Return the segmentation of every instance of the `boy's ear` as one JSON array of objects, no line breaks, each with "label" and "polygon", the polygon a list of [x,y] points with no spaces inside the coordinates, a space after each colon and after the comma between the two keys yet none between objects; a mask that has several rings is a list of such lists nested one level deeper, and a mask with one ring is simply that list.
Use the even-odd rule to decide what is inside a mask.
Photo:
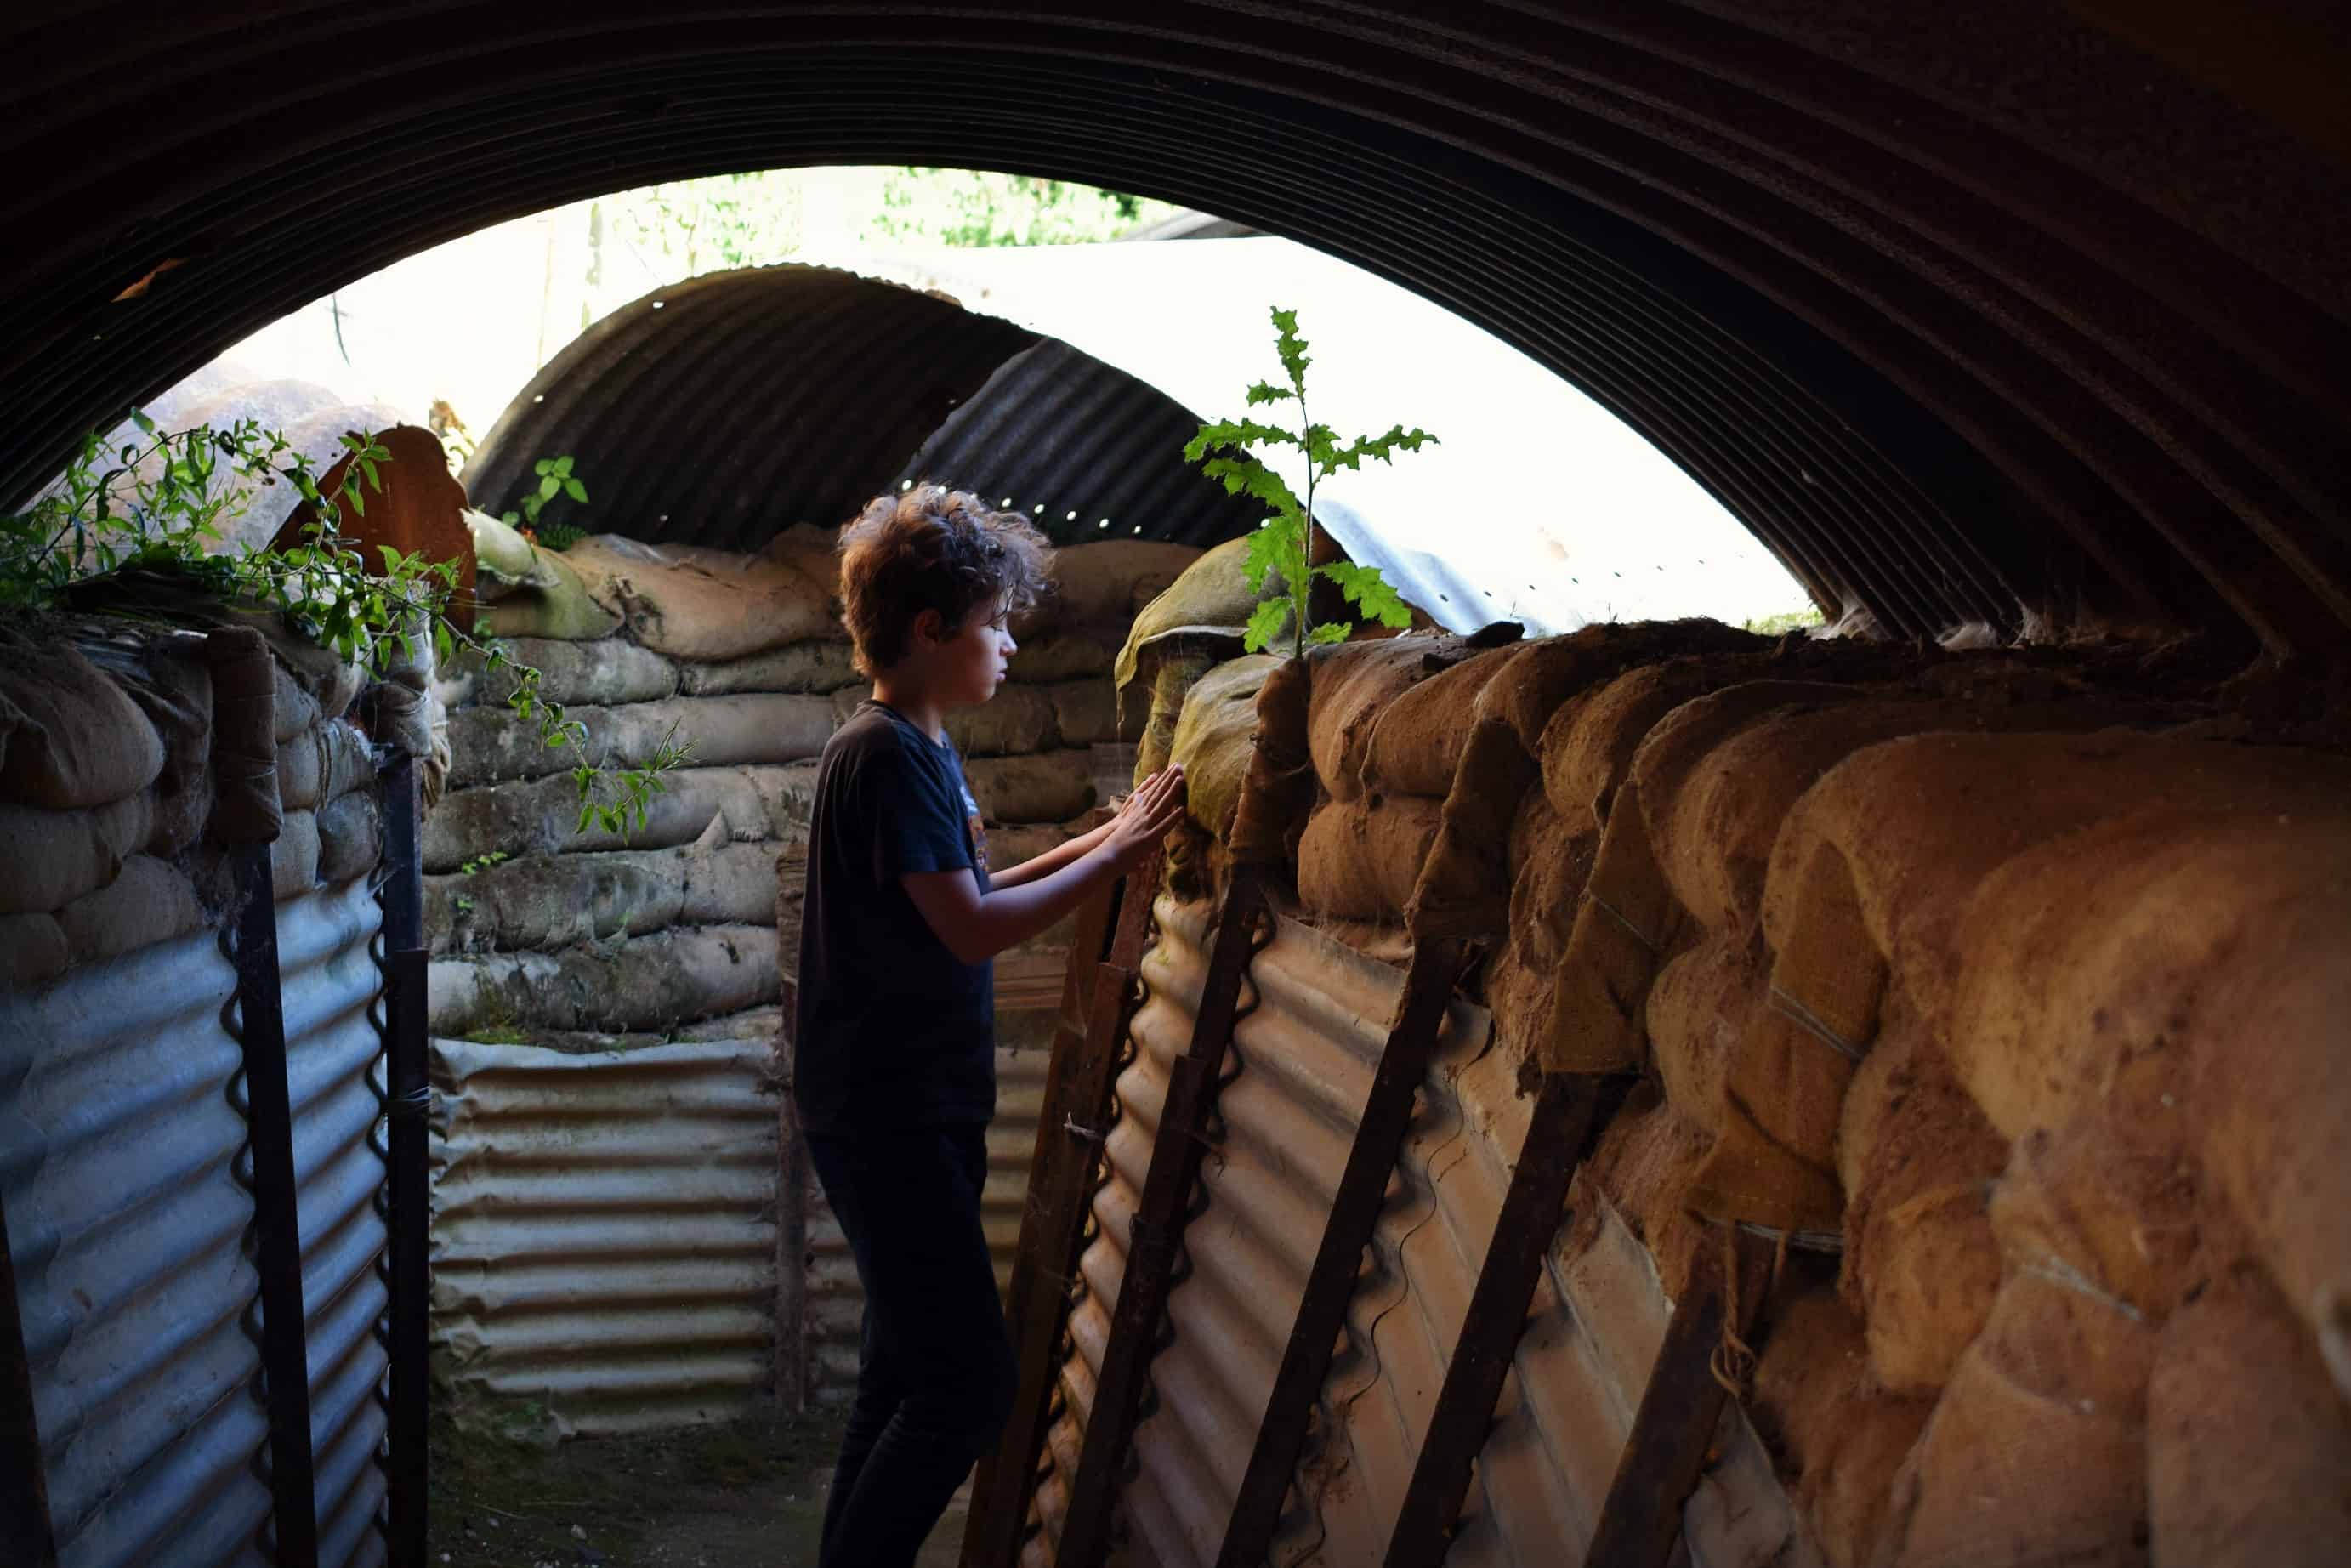
[{"label": "boy's ear", "polygon": [[934,608],[919,611],[909,628],[916,639],[935,643],[944,641],[945,625],[943,615]]}]

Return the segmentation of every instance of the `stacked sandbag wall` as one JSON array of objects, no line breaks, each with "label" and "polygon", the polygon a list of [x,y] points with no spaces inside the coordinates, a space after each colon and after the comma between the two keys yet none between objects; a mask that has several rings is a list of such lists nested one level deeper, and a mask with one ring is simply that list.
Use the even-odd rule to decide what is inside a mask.
[{"label": "stacked sandbag wall", "polygon": [[253,1195],[235,975],[225,934],[233,922],[229,847],[269,841],[300,1235],[321,1562],[383,1562],[384,1101],[376,873],[381,840],[377,765],[394,748],[431,764],[424,669],[405,665],[388,685],[363,691],[357,671],[299,643],[270,621],[221,610],[209,631],[161,631],[152,623],[76,617],[0,634],[0,1181],[50,1509],[61,1561],[88,1565],[261,1562],[270,1514]]},{"label": "stacked sandbag wall", "polygon": [[[640,763],[672,740],[690,748],[631,832],[580,828],[571,752],[542,746],[538,721],[513,711],[516,671],[471,668],[449,682],[450,790],[428,817],[423,838],[437,1073],[449,1103],[441,1153],[436,1319],[448,1383],[490,1423],[555,1432],[611,1430],[741,1414],[761,1395],[841,1399],[852,1385],[861,1299],[847,1250],[778,1114],[789,1093],[788,1025],[813,784],[822,747],[867,692],[837,613],[833,534],[800,527],[749,556],[599,535],[557,553],[476,515],[473,518],[486,626],[590,734],[590,756],[609,765]],[[949,723],[988,828],[991,863],[1013,865],[1081,831],[1102,797],[1102,756],[1123,750],[1110,668],[1134,615],[1195,557],[1190,549],[1122,541],[1062,551],[1056,594],[1022,627],[1009,678],[992,702]],[[989,1229],[1008,1270],[1067,945],[1055,931],[998,960],[1000,1113],[990,1136]]]},{"label": "stacked sandbag wall", "polygon": [[[2241,675],[2193,646],[1974,651],[1755,637],[1708,622],[1603,626],[1535,643],[1413,634],[1316,651],[1301,700],[1272,661],[1163,658],[1151,677],[1152,728],[1187,768],[1238,779],[1260,751],[1282,796],[1269,822],[1237,813],[1301,927],[1390,966],[1437,937],[1471,945],[1460,1001],[1482,1007],[1523,1093],[1544,1071],[1604,1075],[1633,1085],[1579,1176],[1552,1272],[1572,1270],[1618,1228],[1636,1237],[1666,1297],[1685,1292],[1698,1247],[1727,1247],[1735,1226],[1777,1250],[1773,1293],[1750,1347],[1723,1360],[1803,1520],[1788,1547],[1833,1564],[2325,1562],[2351,1531],[2351,1095],[2339,1075],[2351,956],[2351,764],[2324,685]],[[1162,1563],[1206,1560],[1198,1532],[1168,1522],[1223,1509],[1237,1480],[1207,1413],[1223,1397],[1245,1428],[1262,1394],[1205,1391],[1183,1342],[1269,1343],[1296,1298],[1267,1307],[1269,1278],[1302,1282],[1302,1265],[1218,1257],[1264,1199],[1215,1176],[1191,1260],[1129,1511]],[[1107,1301],[1123,1267],[1120,1196],[1149,1160],[1155,1008],[1181,991],[1155,953],[1086,1278]],[[1378,1539],[1395,1505],[1379,1438],[1329,1448],[1301,1475],[1321,1517],[1299,1537]],[[1238,831],[1231,809],[1193,822],[1160,917],[1162,955],[1194,949]],[[1061,1449],[1072,1460],[1098,1354],[1081,1303],[1064,1377]],[[1460,1285],[1432,1274],[1389,1284],[1391,1305],[1428,1296],[1441,1370]],[[1320,1046],[1258,1041],[1243,1022],[1232,1090]],[[1331,1431],[1360,1427],[1366,1385],[1334,1375],[1323,1404]],[[1306,1073],[1292,1120],[1323,1117],[1329,1074]],[[1272,998],[1281,939],[1252,966],[1253,995]],[[1521,1397],[1538,1387],[1533,1326],[1519,1353]],[[1338,987],[1290,1010],[1352,1016]],[[1031,1555],[1050,1561],[1052,1481]]]}]

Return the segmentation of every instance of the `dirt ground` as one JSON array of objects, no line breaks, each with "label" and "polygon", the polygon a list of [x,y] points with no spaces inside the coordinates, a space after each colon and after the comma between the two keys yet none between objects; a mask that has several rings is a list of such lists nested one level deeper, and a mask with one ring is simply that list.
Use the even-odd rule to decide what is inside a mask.
[{"label": "dirt ground", "polygon": [[[437,1419],[433,1433],[429,1563],[471,1568],[806,1568],[814,1564],[831,1462],[840,1437],[839,1416],[827,1411],[630,1437],[577,1439],[544,1448],[462,1432]],[[919,1560],[925,1568],[954,1568],[966,1519],[966,1498],[959,1493]]]}]

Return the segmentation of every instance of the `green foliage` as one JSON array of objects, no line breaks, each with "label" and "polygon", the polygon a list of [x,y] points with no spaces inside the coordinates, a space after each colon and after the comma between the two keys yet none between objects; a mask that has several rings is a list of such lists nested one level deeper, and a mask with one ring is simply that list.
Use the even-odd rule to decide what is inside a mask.
[{"label": "green foliage", "polygon": [[951,246],[1031,246],[1097,242],[1110,239],[1179,210],[1167,204],[1078,183],[984,171],[908,166],[893,173],[882,190],[883,211],[872,225],[890,239],[929,239]]},{"label": "green foliage", "polygon": [[[381,568],[371,571],[360,547],[340,529],[345,512],[362,517],[392,454],[370,434],[344,434],[345,479],[329,494],[304,456],[255,419],[164,434],[143,411],[130,416],[141,438],[110,451],[93,433],[60,479],[25,512],[0,517],[0,609],[23,614],[77,605],[169,617],[224,602],[276,612],[302,636],[381,678],[426,634],[444,665],[467,651],[490,669],[517,672],[510,706],[539,724],[543,745],[574,748],[582,831],[592,821],[615,833],[641,825],[664,773],[685,759],[673,734],[646,763],[611,774],[586,760],[587,727],[539,696],[540,671],[517,662],[505,645],[459,626],[447,613],[458,581],[458,563],[380,545]],[[290,485],[310,507],[296,544],[225,549],[224,524],[244,513],[262,488]],[[538,464],[540,505],[559,493],[584,504],[586,495],[567,457]]]},{"label": "green foliage", "polygon": [[574,457],[568,455],[538,459],[533,465],[538,486],[521,497],[518,509],[507,509],[501,519],[510,526],[525,529],[534,539],[558,550],[568,549],[585,534],[579,527],[561,522],[541,522],[542,510],[559,497],[584,507],[590,499],[583,483],[574,473]]},{"label": "green foliage", "polygon": [[463,862],[459,868],[461,874],[470,876],[497,865],[512,858],[508,852],[499,851],[490,851],[482,855]]},{"label": "green foliage", "polygon": [[[1270,578],[1278,573],[1283,591],[1258,604],[1245,630],[1245,646],[1253,653],[1271,645],[1287,626],[1292,656],[1301,655],[1307,645],[1345,641],[1352,629],[1341,622],[1310,625],[1309,598],[1315,575],[1332,581],[1363,619],[1401,630],[1411,625],[1411,610],[1376,568],[1340,560],[1309,568],[1313,497],[1319,485],[1341,470],[1359,471],[1366,456],[1388,463],[1397,450],[1415,451],[1437,439],[1422,431],[1396,425],[1383,434],[1342,444],[1331,427],[1311,422],[1307,411],[1306,371],[1311,362],[1307,342],[1299,335],[1296,310],[1275,308],[1270,314],[1277,333],[1277,352],[1289,384],[1258,382],[1247,389],[1246,402],[1251,408],[1294,402],[1298,425],[1294,429],[1248,418],[1207,423],[1183,450],[1187,461],[1196,462],[1231,494],[1249,497],[1265,505],[1272,514],[1249,538],[1243,569],[1251,592],[1266,593]],[[1307,461],[1305,499],[1249,449],[1275,445],[1296,447]]]},{"label": "green foliage", "polygon": [[1823,624],[1823,614],[1816,605],[1800,610],[1750,619],[1743,622],[1743,628],[1749,632],[1766,636],[1781,636],[1795,631]]}]

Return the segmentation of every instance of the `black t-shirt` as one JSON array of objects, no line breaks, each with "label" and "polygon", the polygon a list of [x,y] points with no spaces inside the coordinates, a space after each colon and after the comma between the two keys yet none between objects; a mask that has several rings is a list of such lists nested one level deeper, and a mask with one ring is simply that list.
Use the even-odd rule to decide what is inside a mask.
[{"label": "black t-shirt", "polygon": [[970,869],[982,894],[989,888],[984,829],[953,746],[932,739],[890,707],[869,699],[832,737],[823,754],[815,793],[803,911],[795,1043],[795,1095],[801,1125],[811,1134],[840,1134],[872,1127],[986,1124],[995,1103],[993,963],[963,964],[937,937],[899,882],[904,873]]}]

